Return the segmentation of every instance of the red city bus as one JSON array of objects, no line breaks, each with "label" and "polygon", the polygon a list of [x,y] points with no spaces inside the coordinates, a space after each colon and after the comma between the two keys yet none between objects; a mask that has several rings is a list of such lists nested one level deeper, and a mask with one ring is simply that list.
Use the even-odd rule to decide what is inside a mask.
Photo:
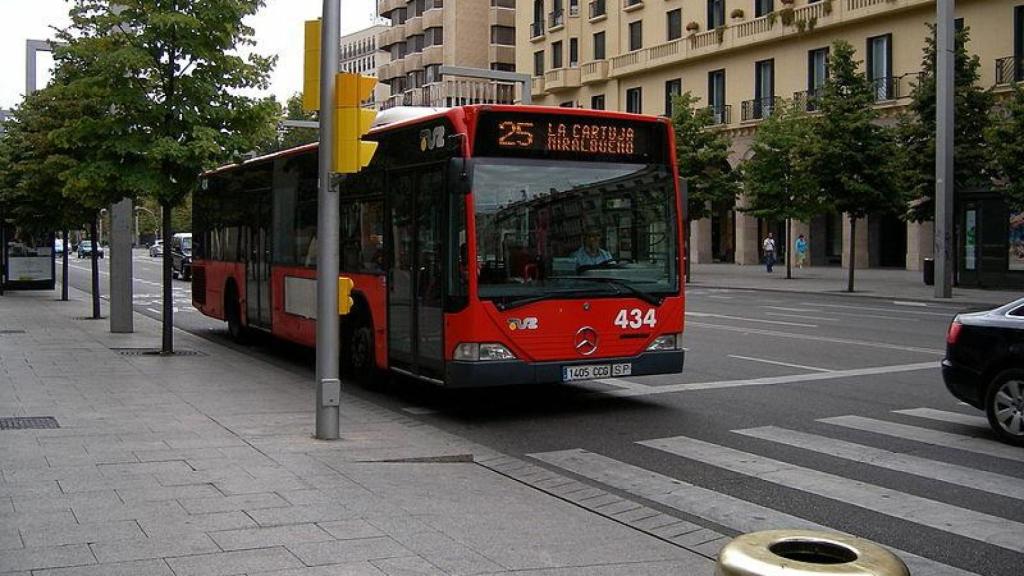
[{"label": "red city bus", "polygon": [[[355,282],[353,313],[341,318],[342,366],[363,380],[380,370],[388,370],[449,387],[464,387],[556,382],[681,372],[684,361],[681,203],[670,122],[663,118],[591,110],[519,106],[477,105],[447,109],[401,108],[382,112],[368,138],[380,143],[369,167],[340,181],[341,209],[340,270]],[[308,145],[206,173],[194,200],[193,301],[204,314],[227,321],[233,338],[253,329],[309,346],[315,345],[316,300],[317,146]]]}]

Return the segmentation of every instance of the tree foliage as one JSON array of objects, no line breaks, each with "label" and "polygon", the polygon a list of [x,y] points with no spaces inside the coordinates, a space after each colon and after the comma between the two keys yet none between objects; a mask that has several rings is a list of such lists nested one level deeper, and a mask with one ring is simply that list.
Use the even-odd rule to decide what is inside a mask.
[{"label": "tree foliage", "polygon": [[1012,94],[999,109],[987,133],[987,139],[990,143],[995,174],[1004,187],[1007,202],[1014,211],[1024,211],[1024,147],[1024,87],[1016,83]]},{"label": "tree foliage", "polygon": [[[901,118],[897,132],[903,163],[902,171],[903,187],[910,206],[909,217],[916,221],[934,219],[936,132],[936,80],[937,58],[936,25],[928,24],[930,30],[923,53],[920,75],[911,95],[908,114]],[[971,37],[969,27],[956,32],[954,60],[955,64],[954,167],[954,190],[964,190],[984,186],[990,181],[991,151],[986,141],[985,136],[994,100],[993,92],[979,88],[981,63],[977,55],[968,54],[967,47]]]},{"label": "tree foliage", "polygon": [[688,92],[673,99],[672,121],[675,132],[677,164],[680,178],[688,180],[688,195],[687,216],[690,221],[710,217],[713,204],[734,203],[738,190],[738,173],[732,170],[728,161],[731,143],[729,137],[723,132],[712,128],[713,117],[710,108],[694,108],[699,99]]},{"label": "tree foliage", "polygon": [[[281,148],[286,149],[310,143],[319,141],[319,130],[311,128],[293,128],[286,130],[281,139]],[[285,120],[304,120],[311,121],[317,119],[317,113],[306,113],[302,108],[302,93],[297,93],[289,97],[285,105],[284,116]]]}]

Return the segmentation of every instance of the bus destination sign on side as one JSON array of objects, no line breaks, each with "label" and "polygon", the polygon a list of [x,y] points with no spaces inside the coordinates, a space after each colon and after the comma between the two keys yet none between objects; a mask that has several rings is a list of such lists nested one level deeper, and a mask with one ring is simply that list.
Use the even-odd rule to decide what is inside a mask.
[{"label": "bus destination sign on side", "polygon": [[528,113],[486,113],[481,116],[476,137],[475,156],[506,156],[595,161],[614,161],[649,163],[663,159],[664,126],[656,122],[641,122],[611,118]]}]

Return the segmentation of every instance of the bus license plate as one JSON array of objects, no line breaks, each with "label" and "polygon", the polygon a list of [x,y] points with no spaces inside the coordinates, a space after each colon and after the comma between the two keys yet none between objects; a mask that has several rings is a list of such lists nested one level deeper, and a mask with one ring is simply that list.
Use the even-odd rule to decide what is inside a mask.
[{"label": "bus license plate", "polygon": [[614,377],[619,377],[631,375],[632,364],[628,363],[621,364],[601,365],[573,366],[569,366],[563,367],[563,381],[587,380]]}]

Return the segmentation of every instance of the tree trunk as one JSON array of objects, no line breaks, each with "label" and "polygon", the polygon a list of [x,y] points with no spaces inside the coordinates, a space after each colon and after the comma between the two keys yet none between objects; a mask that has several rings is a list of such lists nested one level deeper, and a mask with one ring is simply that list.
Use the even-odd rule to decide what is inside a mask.
[{"label": "tree trunk", "polygon": [[98,214],[91,220],[90,227],[90,236],[91,248],[90,252],[91,272],[92,311],[92,319],[101,319],[100,296],[100,288],[98,264],[98,255],[99,249],[97,225]]},{"label": "tree trunk", "polygon": [[172,278],[172,263],[171,244],[170,240],[173,236],[173,232],[171,219],[172,213],[171,206],[161,201],[162,226],[164,234],[164,243],[162,255],[163,263],[162,271],[163,299],[162,330],[162,341],[161,354],[169,355],[173,353],[173,301]]},{"label": "tree trunk", "polygon": [[792,254],[790,251],[793,245],[792,234],[792,218],[787,219],[786,243],[785,247],[786,267],[786,279],[792,279]]},{"label": "tree trunk", "polygon": [[850,217],[850,235],[849,239],[850,243],[849,260],[848,283],[847,292],[854,292],[854,279],[856,263],[856,219],[852,214]]},{"label": "tree trunk", "polygon": [[66,229],[62,231],[63,244],[62,257],[62,277],[61,300],[64,301],[69,301],[68,275],[69,271],[69,258],[68,253],[70,249],[70,242],[69,231]]}]

